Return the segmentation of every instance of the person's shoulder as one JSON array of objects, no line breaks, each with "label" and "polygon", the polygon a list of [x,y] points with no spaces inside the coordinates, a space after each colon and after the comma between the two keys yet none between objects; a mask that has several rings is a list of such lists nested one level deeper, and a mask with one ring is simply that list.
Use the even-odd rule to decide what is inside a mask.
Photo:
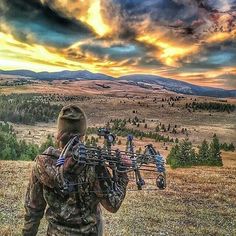
[{"label": "person's shoulder", "polygon": [[59,150],[54,148],[55,147],[49,147],[41,154],[36,157],[35,162],[33,169],[33,173],[42,184],[51,188],[55,187],[54,186],[54,179],[53,179],[56,175],[56,163],[58,158],[60,154],[60,152]]},{"label": "person's shoulder", "polygon": [[51,146],[47,148],[41,155],[42,156],[47,156],[53,158],[58,158],[60,155],[60,150],[55,148]]},{"label": "person's shoulder", "polygon": [[60,155],[60,150],[55,148],[51,146],[49,147],[42,153],[38,155],[35,159],[36,163],[41,164],[39,163],[44,164],[47,162],[48,162],[52,163],[56,161]]}]

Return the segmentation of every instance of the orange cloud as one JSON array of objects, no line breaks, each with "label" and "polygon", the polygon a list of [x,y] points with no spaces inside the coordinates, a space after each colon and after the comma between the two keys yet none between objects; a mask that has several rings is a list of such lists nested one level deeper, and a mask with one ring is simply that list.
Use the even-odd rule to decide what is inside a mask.
[{"label": "orange cloud", "polygon": [[81,17],[80,18],[81,21],[85,22],[92,27],[95,32],[100,36],[103,36],[109,33],[110,29],[109,26],[104,23],[101,13],[101,1],[99,0],[94,0],[96,1],[92,1],[92,2],[86,13],[86,14]]},{"label": "orange cloud", "polygon": [[236,78],[236,67],[226,67],[224,68],[215,69],[211,69],[201,72],[182,72],[178,73],[178,72],[173,74],[167,72],[166,75],[167,76],[175,77],[177,79],[182,80],[199,85],[204,86],[219,87],[223,87],[229,89],[236,89],[231,87],[231,86],[224,83],[224,80],[219,80],[219,78],[224,78],[226,79],[229,75],[231,76],[235,76]]},{"label": "orange cloud", "polygon": [[20,42],[13,37],[12,35],[3,33],[0,32],[0,61],[1,69],[9,70],[13,68],[16,69],[30,69],[36,71],[57,71],[66,69],[73,70],[89,70],[93,72],[102,72],[110,75],[115,76],[123,75],[127,73],[141,72],[143,70],[136,67],[132,67],[132,65],[127,65],[126,61],[117,62],[106,59],[102,60],[97,58],[93,55],[88,53],[84,55],[82,60],[70,58],[67,58],[66,51],[59,51],[55,49],[47,48],[41,45],[34,44],[30,45],[25,43]]},{"label": "orange cloud", "polygon": [[104,21],[103,16],[102,18],[101,0],[54,0],[53,2],[49,0],[43,0],[40,2],[46,3],[51,5],[56,9],[64,13],[64,14],[74,18],[81,21],[86,24],[90,26],[93,30],[99,37],[103,36],[109,33],[110,31],[110,27]]},{"label": "orange cloud", "polygon": [[196,45],[178,45],[177,43],[173,42],[169,39],[165,38],[159,38],[158,36],[154,35],[145,35],[143,36],[139,36],[137,37],[137,41],[154,46],[158,49],[155,53],[156,57],[165,65],[173,67],[177,67],[180,65],[179,61],[183,58],[190,55],[191,54],[198,52],[200,46]]},{"label": "orange cloud", "polygon": [[210,44],[213,43],[218,43],[223,42],[230,39],[236,39],[236,29],[232,30],[234,31],[228,32],[216,32],[211,34],[207,37],[206,38],[206,43]]},{"label": "orange cloud", "polygon": [[13,37],[12,35],[3,33],[0,32],[0,45],[1,43],[0,52],[0,63],[2,69],[10,69],[14,68],[23,69],[21,68],[27,69],[31,69],[36,71],[40,71],[44,70],[49,71],[55,71],[60,70],[66,67],[67,68],[72,70],[75,69],[81,69],[88,68],[94,70],[93,65],[88,65],[84,63],[74,62],[65,58],[64,56],[57,52],[53,52],[41,45],[34,44],[30,45],[25,43],[20,42]]}]

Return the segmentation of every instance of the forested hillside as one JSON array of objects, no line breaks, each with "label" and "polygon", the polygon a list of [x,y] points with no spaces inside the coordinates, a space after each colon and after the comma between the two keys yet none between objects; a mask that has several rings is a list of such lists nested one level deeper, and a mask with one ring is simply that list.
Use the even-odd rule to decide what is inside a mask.
[{"label": "forested hillside", "polygon": [[34,159],[38,154],[43,152],[44,150],[50,146],[54,145],[53,141],[51,136],[48,136],[46,142],[39,146],[35,144],[31,143],[27,143],[23,140],[18,140],[12,126],[7,123],[1,123],[0,121],[0,159],[5,160],[34,160]]},{"label": "forested hillside", "polygon": [[8,122],[28,124],[34,124],[37,122],[44,122],[55,121],[56,117],[57,117],[59,112],[63,105],[55,104],[51,103],[43,98],[43,96],[30,94],[12,94],[10,95],[4,95],[0,96],[0,120]]}]

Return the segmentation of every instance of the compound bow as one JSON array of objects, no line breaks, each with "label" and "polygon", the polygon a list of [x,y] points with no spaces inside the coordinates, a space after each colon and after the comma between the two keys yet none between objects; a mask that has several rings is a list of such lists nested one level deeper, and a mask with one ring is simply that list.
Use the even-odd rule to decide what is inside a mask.
[{"label": "compound bow", "polygon": [[[84,165],[99,165],[107,167],[112,170],[112,185],[114,190],[116,189],[116,185],[118,178],[118,173],[127,173],[134,172],[135,176],[135,180],[138,190],[142,190],[145,183],[144,179],[142,178],[141,171],[153,172],[157,172],[156,182],[156,186],[160,189],[166,189],[165,161],[158,151],[156,151],[152,144],[145,145],[144,153],[135,153],[134,148],[133,136],[128,134],[127,139],[127,143],[125,152],[118,149],[113,150],[111,147],[115,142],[115,135],[111,133],[108,128],[98,128],[98,134],[100,137],[104,137],[105,141],[103,148],[99,147],[95,147],[85,146],[83,142],[81,142],[78,136],[74,136],[67,144],[64,148],[57,162],[57,166],[63,165],[65,158],[70,150],[73,157],[79,164]],[[122,162],[122,156],[130,160],[132,164],[128,166]]]}]

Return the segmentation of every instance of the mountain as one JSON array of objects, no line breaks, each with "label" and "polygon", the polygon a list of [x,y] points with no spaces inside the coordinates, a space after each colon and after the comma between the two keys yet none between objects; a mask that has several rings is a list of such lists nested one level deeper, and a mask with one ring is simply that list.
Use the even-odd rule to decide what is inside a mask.
[{"label": "mountain", "polygon": [[119,79],[128,81],[132,81],[132,83],[136,83],[137,84],[141,82],[147,84],[153,84],[162,86],[164,89],[178,93],[188,94],[193,95],[207,96],[218,97],[236,97],[236,90],[227,90],[219,88],[206,87],[202,86],[195,85],[185,82],[168,78],[164,78],[159,76],[152,75],[138,74],[132,74],[134,75],[130,75],[119,77]]},{"label": "mountain", "polygon": [[13,75],[27,77],[32,77],[30,78],[36,77],[37,73],[29,70],[14,70],[8,71],[0,70],[0,75]]},{"label": "mountain", "polygon": [[33,79],[53,81],[51,80],[109,80],[107,81],[116,80],[116,81],[123,80],[127,81],[130,83],[137,85],[140,83],[144,83],[150,85],[158,85],[163,87],[164,89],[178,93],[186,94],[203,96],[222,97],[236,97],[236,90],[226,90],[219,88],[214,88],[195,85],[185,82],[168,78],[153,75],[141,74],[135,74],[123,76],[116,78],[100,73],[93,73],[86,70],[72,71],[66,70],[58,72],[35,72],[28,70],[18,70],[8,71],[0,70],[0,75],[11,75],[29,77]]},{"label": "mountain", "polygon": [[38,73],[28,70],[20,70],[6,71],[0,70],[0,74],[15,75],[29,77],[36,79],[43,80],[50,80],[48,81],[55,80],[63,80],[65,79],[70,80],[79,79],[98,80],[110,80],[114,79],[113,77],[109,76],[99,73],[92,73],[88,71],[84,70],[76,71],[72,71],[66,70],[58,72],[38,72]]}]

